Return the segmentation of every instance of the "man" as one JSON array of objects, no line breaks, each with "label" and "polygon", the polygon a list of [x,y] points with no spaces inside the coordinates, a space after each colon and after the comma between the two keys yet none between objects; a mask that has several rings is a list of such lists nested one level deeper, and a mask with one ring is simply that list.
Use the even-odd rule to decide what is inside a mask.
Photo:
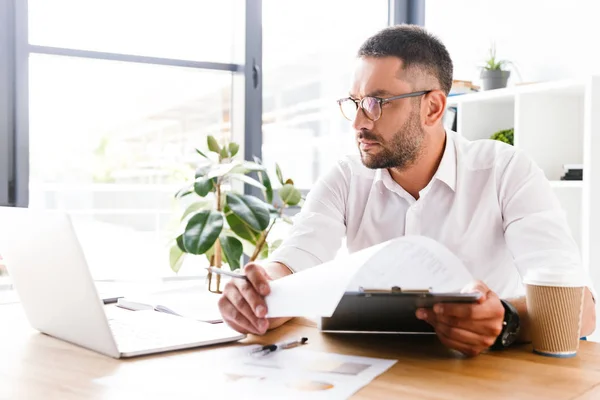
[{"label": "man", "polygon": [[[348,250],[352,252],[404,235],[413,234],[428,236],[444,244],[460,258],[478,281],[465,290],[480,291],[483,295],[477,304],[443,304],[428,310],[417,310],[417,317],[431,323],[443,344],[467,355],[476,355],[496,344],[503,331],[506,315],[517,314],[520,320],[519,341],[528,341],[530,335],[522,276],[532,268],[543,266],[560,266],[582,269],[577,247],[571,235],[562,211],[543,172],[523,153],[509,145],[492,140],[471,142],[453,132],[444,130],[442,119],[452,82],[452,62],[445,46],[418,26],[401,25],[384,29],[366,41],[359,50],[353,82],[348,97],[338,101],[343,114],[353,122],[359,153],[339,161],[335,168],[321,178],[312,190],[287,239],[264,266],[251,263],[244,268],[250,282],[234,280],[226,285],[219,306],[225,321],[238,331],[259,334],[284,323],[285,319],[267,320],[264,297],[269,293],[269,281],[332,260],[346,236]],[[594,302],[590,289],[585,290],[581,335],[589,335],[595,328]]]}]

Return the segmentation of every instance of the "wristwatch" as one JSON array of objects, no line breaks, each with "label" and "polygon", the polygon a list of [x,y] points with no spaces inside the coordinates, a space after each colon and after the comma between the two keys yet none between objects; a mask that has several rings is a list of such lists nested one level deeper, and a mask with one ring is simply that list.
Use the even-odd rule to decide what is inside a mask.
[{"label": "wristwatch", "polygon": [[504,300],[500,300],[505,310],[502,330],[495,342],[490,348],[493,350],[501,350],[506,348],[513,344],[517,338],[520,328],[520,319],[516,308],[508,302]]}]

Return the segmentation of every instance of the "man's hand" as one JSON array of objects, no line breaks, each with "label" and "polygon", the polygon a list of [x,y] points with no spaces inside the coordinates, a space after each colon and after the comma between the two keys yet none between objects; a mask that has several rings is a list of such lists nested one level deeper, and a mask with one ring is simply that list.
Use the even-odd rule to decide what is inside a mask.
[{"label": "man's hand", "polygon": [[469,356],[474,356],[491,347],[502,330],[504,315],[504,308],[497,295],[493,292],[480,280],[465,288],[462,292],[480,292],[483,296],[475,303],[468,304],[452,303],[436,304],[433,309],[419,309],[416,314],[419,319],[424,320],[433,326],[441,342],[446,346]]},{"label": "man's hand", "polygon": [[[225,322],[238,332],[262,335],[270,328],[274,328],[286,322],[290,318],[282,318],[266,319],[267,309],[264,297],[270,293],[269,283],[272,279],[264,268],[254,263],[249,263],[244,268],[244,272],[249,280],[233,279],[226,284],[221,297],[218,302],[219,308]],[[292,273],[283,264],[275,263],[268,266],[275,279]]]}]

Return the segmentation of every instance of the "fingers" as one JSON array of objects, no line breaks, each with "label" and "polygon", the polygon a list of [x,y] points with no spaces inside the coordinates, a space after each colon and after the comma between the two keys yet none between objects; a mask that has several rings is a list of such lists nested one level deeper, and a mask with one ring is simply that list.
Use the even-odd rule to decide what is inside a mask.
[{"label": "fingers", "polygon": [[447,347],[458,351],[468,356],[475,356],[481,353],[485,348],[479,346],[475,346],[465,343],[459,341],[453,338],[448,336],[444,333],[436,330],[437,335],[441,342]]},{"label": "fingers", "polygon": [[462,319],[481,320],[497,318],[501,318],[504,314],[504,309],[498,298],[490,291],[485,302],[479,304],[463,303],[441,303],[434,305],[433,309],[436,315],[440,315]]},{"label": "fingers", "polygon": [[[253,285],[246,281],[238,280],[231,281],[226,285],[231,285],[237,290],[232,290],[232,292],[238,291],[249,306],[252,312],[256,318],[264,318],[267,313],[266,303],[263,296],[260,295],[256,290]],[[224,290],[224,294],[228,294],[228,291]],[[234,295],[236,293],[231,293]]]},{"label": "fingers", "polygon": [[450,316],[440,315],[436,315],[435,318],[438,323],[470,331],[482,335],[497,337],[500,333],[502,328],[502,323],[496,319],[476,320],[478,321],[465,320]]},{"label": "fingers", "polygon": [[495,337],[487,335],[481,335],[475,332],[454,326],[448,325],[438,321],[436,325],[436,332],[454,341],[473,347],[479,347],[483,349],[490,347],[495,342]]},{"label": "fingers", "polygon": [[225,321],[236,330],[245,333],[264,334],[269,327],[269,323],[265,318],[267,311],[264,295],[270,292],[268,282],[269,278],[263,268],[253,263],[247,265],[244,269],[245,274],[249,280],[240,280],[236,279],[232,280],[226,284],[221,298],[219,301],[219,307]]},{"label": "fingers", "polygon": [[474,293],[478,292],[481,293],[481,297],[476,302],[480,304],[487,300],[487,296],[490,291],[489,287],[485,283],[481,281],[474,281],[469,284],[462,289],[460,293]]},{"label": "fingers", "polygon": [[270,292],[269,282],[269,277],[263,268],[258,265],[254,263],[248,263],[244,268],[244,274],[247,276],[250,283],[254,288],[256,292],[263,296],[267,296]]},{"label": "fingers", "polygon": [[437,319],[435,314],[432,309],[419,308],[421,309],[417,309],[416,314],[417,318],[426,322],[432,326],[435,329],[437,323]]},{"label": "fingers", "polygon": [[234,282],[230,282],[227,284],[223,293],[239,312],[253,325],[254,325],[258,333],[264,333],[266,322],[263,317],[266,313],[266,307],[264,304],[264,299],[255,292],[251,285],[250,285],[245,282],[238,283],[239,281]]},{"label": "fingers", "polygon": [[244,334],[248,333],[259,334],[256,327],[245,317],[229,299],[229,298],[224,295],[218,300],[219,308],[225,322],[231,327],[237,331]]}]

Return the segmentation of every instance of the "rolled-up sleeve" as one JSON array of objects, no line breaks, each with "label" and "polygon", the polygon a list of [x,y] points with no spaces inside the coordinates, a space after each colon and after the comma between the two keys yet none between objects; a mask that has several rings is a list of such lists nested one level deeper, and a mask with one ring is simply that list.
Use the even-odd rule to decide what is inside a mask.
[{"label": "rolled-up sleeve", "polygon": [[302,209],[295,217],[288,236],[277,250],[269,257],[269,261],[283,263],[294,272],[298,272],[325,262],[332,260],[341,246],[342,240],[346,233],[346,208],[351,176],[350,170],[344,161],[340,160],[329,172],[319,179],[308,195]]},{"label": "rolled-up sleeve", "polygon": [[529,270],[541,267],[546,268],[572,268],[581,273],[585,280],[585,284],[592,292],[595,298],[596,296],[589,273],[583,265],[578,247],[571,233],[565,213],[553,190],[541,169],[537,166],[522,152],[516,151],[508,163],[500,180],[499,201],[503,211],[503,223],[506,242],[521,276],[525,276]]}]

